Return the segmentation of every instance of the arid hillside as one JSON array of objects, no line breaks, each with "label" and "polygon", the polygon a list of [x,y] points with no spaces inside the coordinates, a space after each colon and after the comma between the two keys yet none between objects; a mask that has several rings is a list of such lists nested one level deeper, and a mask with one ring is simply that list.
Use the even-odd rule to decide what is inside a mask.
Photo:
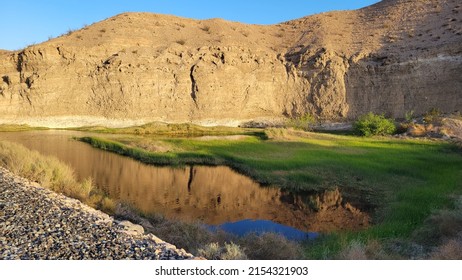
[{"label": "arid hillside", "polygon": [[156,121],[171,122],[192,122],[207,125],[237,125],[250,121],[276,122],[286,118],[310,113],[326,120],[347,120],[369,111],[400,117],[412,109],[417,115],[435,107],[447,113],[462,109],[462,4],[457,0],[385,0],[361,10],[324,13],[274,25],[248,25],[216,19],[199,21],[171,16],[143,13],[125,13],[40,44],[14,52],[0,51],[0,123],[24,123],[56,127],[91,125],[122,126]]}]

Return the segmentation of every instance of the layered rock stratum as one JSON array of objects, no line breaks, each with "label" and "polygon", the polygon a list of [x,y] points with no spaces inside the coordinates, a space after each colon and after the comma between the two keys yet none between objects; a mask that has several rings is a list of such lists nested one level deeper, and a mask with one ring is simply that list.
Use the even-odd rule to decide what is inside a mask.
[{"label": "layered rock stratum", "polygon": [[206,125],[237,125],[252,121],[272,122],[309,113],[326,120],[348,120],[370,111],[400,118],[409,110],[419,115],[434,107],[446,113],[462,109],[462,4],[457,0],[386,0],[359,10],[324,13],[274,25],[249,25],[217,19],[197,20],[147,13],[125,13],[51,40],[14,52],[0,51],[0,123],[22,123],[55,127],[91,125],[122,126],[158,121],[175,123],[190,122]]}]

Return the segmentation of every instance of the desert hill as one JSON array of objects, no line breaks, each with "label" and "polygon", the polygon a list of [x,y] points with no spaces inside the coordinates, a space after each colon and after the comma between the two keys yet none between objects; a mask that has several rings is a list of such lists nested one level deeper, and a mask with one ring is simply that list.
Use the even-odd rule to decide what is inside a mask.
[{"label": "desert hill", "polygon": [[249,25],[217,19],[199,21],[172,16],[143,13],[125,13],[17,52],[0,52],[0,123],[23,123],[56,127],[98,124],[120,126],[155,121],[237,125],[252,120],[272,122],[309,112],[327,120],[350,119],[369,111],[400,117],[411,110],[418,114],[435,107],[447,113],[462,109],[462,4],[456,0],[386,0],[360,10],[324,13],[274,25]]}]

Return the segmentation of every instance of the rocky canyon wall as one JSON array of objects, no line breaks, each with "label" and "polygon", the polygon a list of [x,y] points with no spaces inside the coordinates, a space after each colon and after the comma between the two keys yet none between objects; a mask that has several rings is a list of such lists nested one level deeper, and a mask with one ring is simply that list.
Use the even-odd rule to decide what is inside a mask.
[{"label": "rocky canyon wall", "polygon": [[324,120],[350,120],[370,111],[394,117],[403,117],[408,110],[420,114],[434,107],[448,113],[462,109],[462,27],[461,8],[457,1],[388,0],[357,11],[325,13],[271,26],[247,25],[215,19],[204,21],[141,13],[123,14],[49,41],[14,52],[0,52],[0,122],[61,127],[92,125],[125,126],[156,121],[169,122],[191,122],[206,125],[239,125],[249,121],[280,122],[287,118],[310,113]]}]

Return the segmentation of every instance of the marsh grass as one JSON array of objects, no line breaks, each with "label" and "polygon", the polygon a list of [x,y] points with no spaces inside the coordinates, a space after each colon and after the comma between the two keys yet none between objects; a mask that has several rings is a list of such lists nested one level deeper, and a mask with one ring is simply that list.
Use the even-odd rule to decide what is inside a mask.
[{"label": "marsh grass", "polygon": [[70,128],[74,130],[92,132],[116,134],[126,134],[143,135],[147,136],[152,135],[161,136],[184,137],[215,136],[238,135],[252,135],[260,137],[265,137],[264,132],[260,129],[218,126],[210,127],[206,127],[188,123],[178,124],[170,124],[158,122],[154,122],[139,126],[137,126],[122,128],[92,127]]},{"label": "marsh grass", "polygon": [[102,205],[110,212],[112,201],[99,191],[95,189],[91,179],[87,179],[82,182],[77,181],[73,170],[68,166],[54,157],[49,156],[45,156],[35,151],[30,150],[21,145],[5,141],[0,141],[0,165],[17,175],[38,183],[44,187],[73,198],[78,199],[91,206],[98,208]]},{"label": "marsh grass", "polygon": [[168,164],[177,165],[187,164],[226,165],[241,173],[249,176],[265,185],[274,185],[293,192],[316,191],[339,187],[344,198],[359,201],[363,208],[372,211],[373,226],[358,232],[346,232],[334,233],[305,245],[305,257],[317,259],[334,258],[354,240],[358,240],[366,245],[375,239],[383,243],[387,240],[412,238],[413,232],[421,227],[434,210],[442,208],[451,203],[450,195],[462,191],[462,154],[460,148],[447,142],[423,140],[405,140],[386,137],[371,138],[290,131],[291,130],[265,132],[271,140],[263,140],[257,137],[250,137],[236,141],[221,140],[205,141],[188,138],[166,138],[162,140],[173,147],[173,151],[159,153],[131,147],[116,141],[103,138],[88,137],[80,139],[96,147],[126,155],[150,164],[164,165]]}]

